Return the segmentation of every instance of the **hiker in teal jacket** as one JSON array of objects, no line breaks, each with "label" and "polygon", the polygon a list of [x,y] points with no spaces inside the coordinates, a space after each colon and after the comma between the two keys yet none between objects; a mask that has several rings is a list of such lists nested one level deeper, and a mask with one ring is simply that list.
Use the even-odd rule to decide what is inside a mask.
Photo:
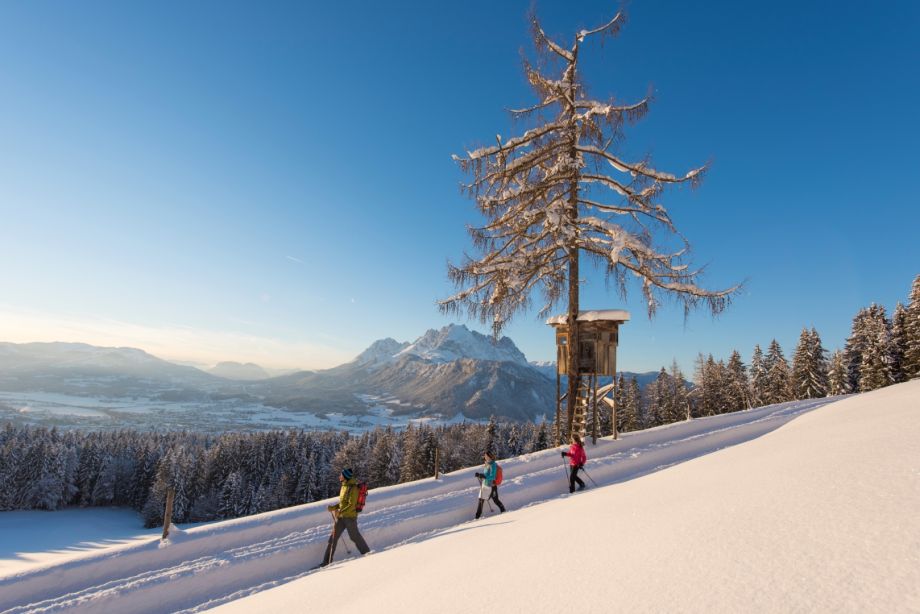
[{"label": "hiker in teal jacket", "polygon": [[331,562],[337,543],[343,532],[347,530],[349,537],[355,544],[362,555],[367,553],[370,549],[358,529],[356,504],[358,500],[358,485],[351,469],[345,468],[339,478],[341,485],[339,503],[326,507],[334,516],[333,532],[330,537],[321,566],[326,566]]},{"label": "hiker in teal jacket", "polygon": [[[497,475],[498,467],[493,455],[488,450],[484,454],[484,461],[485,465],[483,473],[476,473],[476,477],[480,479],[481,483],[477,510],[475,518],[480,519],[482,512],[483,504],[486,499],[490,499],[494,501],[502,513],[507,510],[498,498],[498,487],[495,483]],[[485,495],[485,487],[490,488],[488,496]]]}]

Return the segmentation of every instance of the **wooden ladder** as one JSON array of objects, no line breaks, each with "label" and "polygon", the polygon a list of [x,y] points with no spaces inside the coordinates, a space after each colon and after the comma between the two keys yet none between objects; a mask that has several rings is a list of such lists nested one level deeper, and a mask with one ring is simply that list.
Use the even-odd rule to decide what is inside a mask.
[{"label": "wooden ladder", "polygon": [[576,399],[573,420],[572,431],[580,436],[584,440],[588,423],[589,413],[591,409],[592,382],[590,377],[580,377],[578,387],[576,391]]}]

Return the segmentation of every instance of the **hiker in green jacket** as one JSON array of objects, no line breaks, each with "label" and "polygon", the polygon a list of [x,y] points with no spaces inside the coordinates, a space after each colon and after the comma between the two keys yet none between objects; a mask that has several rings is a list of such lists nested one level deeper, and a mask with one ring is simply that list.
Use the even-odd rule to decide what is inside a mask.
[{"label": "hiker in green jacket", "polygon": [[356,504],[358,500],[358,486],[351,469],[345,468],[339,476],[341,486],[338,504],[326,507],[333,514],[334,520],[333,531],[328,543],[321,566],[326,566],[331,562],[337,543],[343,532],[347,530],[349,537],[355,544],[362,555],[368,553],[370,549],[358,529]]}]

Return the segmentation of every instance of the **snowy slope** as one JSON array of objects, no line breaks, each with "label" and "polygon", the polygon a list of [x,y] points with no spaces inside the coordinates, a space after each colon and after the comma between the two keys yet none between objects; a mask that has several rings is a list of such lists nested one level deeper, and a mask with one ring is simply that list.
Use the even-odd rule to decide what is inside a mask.
[{"label": "snowy slope", "polygon": [[399,342],[389,337],[387,338],[378,340],[373,343],[352,361],[355,364],[372,368],[381,363],[391,361],[393,356],[410,345],[408,342]]},{"label": "snowy slope", "polygon": [[[432,534],[406,546],[343,564],[220,607],[219,612],[298,612],[306,602],[315,612],[424,611],[426,604],[443,613],[480,611],[524,612],[919,612],[920,600],[920,380],[841,401],[808,414],[759,439],[651,475]],[[564,520],[577,520],[581,528],[573,533]]]},{"label": "snowy slope", "polygon": [[[299,611],[307,602],[314,611],[341,611],[371,605],[415,611],[437,603],[441,611],[474,611],[469,600],[505,611],[555,611],[576,606],[586,611],[610,611],[602,599],[638,610],[720,609],[737,612],[750,602],[764,611],[788,603],[801,610],[803,596],[816,581],[815,569],[833,572],[819,588],[827,601],[836,593],[850,599],[856,589],[840,580],[846,573],[877,583],[865,590],[891,611],[917,595],[903,592],[906,580],[917,581],[918,532],[914,511],[920,503],[917,460],[919,381],[831,404],[762,439],[664,471],[659,470],[763,435],[830,401],[798,402],[671,425],[588,446],[590,475],[600,483],[618,485],[573,496],[563,495],[566,477],[557,451],[551,450],[503,462],[506,478],[501,497],[513,512],[470,524],[478,488],[470,470],[372,491],[360,526],[376,555],[311,574],[307,570],[318,562],[330,527],[324,502],[191,529],[162,546],[156,541],[109,550],[77,560],[0,578],[0,609],[158,612],[212,606],[257,592],[231,607],[254,611]],[[501,591],[480,591],[490,561],[501,576]],[[579,517],[591,531],[566,532],[564,517]],[[584,585],[592,577],[599,585],[568,594],[563,587]],[[872,563],[851,568],[852,557],[872,554]],[[743,599],[743,591],[771,587],[757,598]],[[580,553],[586,570],[565,562]],[[306,577],[271,591],[261,591],[302,575]],[[547,499],[548,504],[520,509]]]},{"label": "snowy slope", "polygon": [[158,536],[162,529],[145,529],[140,514],[131,509],[121,508],[88,508],[75,507],[51,512],[40,510],[25,510],[3,511],[0,515],[0,577],[24,570],[79,557],[89,552],[117,545],[150,540],[154,536]]}]

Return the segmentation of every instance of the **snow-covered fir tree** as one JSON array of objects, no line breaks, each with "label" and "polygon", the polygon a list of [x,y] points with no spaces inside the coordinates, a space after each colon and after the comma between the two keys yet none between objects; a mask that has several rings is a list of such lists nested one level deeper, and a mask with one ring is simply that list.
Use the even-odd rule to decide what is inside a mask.
[{"label": "snow-covered fir tree", "polygon": [[[426,470],[428,476],[433,476],[436,469],[443,472],[444,465],[436,466],[436,464],[439,460],[439,444],[437,435],[431,427],[427,425],[422,428],[421,444],[418,452],[420,456],[420,466]],[[494,447],[499,458],[507,456],[507,450],[498,450]],[[502,437],[502,442],[507,442],[506,437]],[[507,431],[503,434],[507,435]]]},{"label": "snow-covered fir tree", "polygon": [[627,382],[624,374],[620,372],[615,379],[615,387],[613,393],[613,397],[615,402],[617,417],[617,431],[622,433],[623,429],[622,427],[624,418],[623,414],[626,401],[626,392]]},{"label": "snow-covered fir tree", "polygon": [[751,403],[752,407],[759,407],[764,405],[767,394],[767,386],[768,382],[767,371],[764,360],[763,353],[758,343],[756,344],[753,351],[750,371],[751,377]]},{"label": "snow-covered fir tree", "polygon": [[[627,417],[624,421],[624,430],[628,431],[640,429],[644,419],[642,412],[642,398],[641,389],[637,377],[631,377],[627,386],[625,409]],[[630,425],[634,425],[634,428],[629,428]]]},{"label": "snow-covered fir tree", "polygon": [[908,377],[905,367],[905,361],[909,344],[909,321],[908,312],[902,303],[898,302],[892,316],[891,325],[892,369],[893,378],[895,382],[902,382],[907,381]]},{"label": "snow-covered fir tree", "polygon": [[[473,179],[465,187],[487,221],[483,226],[469,229],[475,245],[482,253],[481,258],[466,257],[459,266],[449,265],[448,274],[460,291],[439,303],[448,314],[462,311],[491,325],[496,336],[514,315],[529,308],[534,293],[541,294],[540,315],[545,315],[561,302],[566,302],[570,347],[579,348],[576,321],[579,311],[580,258],[582,254],[604,267],[607,277],[624,297],[630,280],[637,279],[651,316],[664,296],[677,299],[688,310],[704,303],[714,313],[722,312],[737,287],[712,291],[699,286],[700,270],[690,268],[685,261],[688,246],[659,199],[665,187],[680,184],[697,185],[705,168],[701,166],[679,176],[654,169],[647,160],[630,161],[620,153],[626,123],[640,119],[648,109],[649,98],[625,105],[612,98],[605,102],[589,98],[579,64],[588,40],[617,35],[625,17],[621,13],[599,28],[579,31],[567,47],[548,38],[535,16],[532,20],[534,42],[541,58],[537,65],[525,61],[524,72],[537,98],[536,105],[510,112],[515,119],[533,124],[521,135],[506,139],[496,134],[496,143],[453,158]],[[569,361],[567,430],[571,428],[579,376],[577,361]]]},{"label": "snow-covered fir tree", "polygon": [[550,435],[546,425],[547,423],[544,421],[541,423],[536,436],[533,440],[533,442],[529,450],[531,452],[536,452],[548,448],[550,444]]},{"label": "snow-covered fir tree", "polygon": [[717,362],[711,354],[704,358],[702,354],[697,357],[695,379],[699,390],[695,394],[696,405],[694,415],[698,417],[715,415],[729,410],[727,383],[727,377],[725,365],[721,361]]},{"label": "snow-covered fir tree", "polygon": [[506,454],[502,456],[513,457],[519,456],[524,453],[524,439],[520,428],[514,423],[508,433],[508,438],[506,442]]},{"label": "snow-covered fir tree", "polygon": [[710,371],[707,367],[707,358],[700,352],[695,360],[694,379],[695,387],[693,396],[691,395],[693,411],[692,413],[693,417],[699,417],[712,415],[712,411],[711,392]]},{"label": "snow-covered fir tree", "polygon": [[[292,504],[298,504],[307,503],[315,500],[319,498],[316,480],[316,467],[315,458],[305,449],[301,454],[298,464],[300,470],[292,500]],[[390,482],[386,482],[383,484],[395,483],[398,479],[398,466],[395,479]]]},{"label": "snow-covered fir tree", "polygon": [[[867,390],[861,386],[864,377],[874,385],[880,384],[884,377],[891,375],[889,371],[892,359],[890,339],[879,338],[883,329],[890,333],[890,327],[884,307],[873,303],[870,307],[861,309],[853,319],[851,333],[846,342],[844,350],[847,362],[850,389],[856,393]],[[876,365],[864,369],[863,364],[871,350]],[[879,366],[888,363],[887,367]],[[880,342],[885,348],[879,347]]]},{"label": "snow-covered fir tree", "polygon": [[809,359],[811,341],[809,332],[807,328],[803,328],[799,340],[798,344],[793,354],[791,378],[793,391],[796,397],[801,398],[814,398],[809,396],[809,384],[808,371],[810,367],[808,363]]},{"label": "snow-covered fir tree", "polygon": [[826,352],[821,343],[820,337],[814,327],[810,330],[803,328],[798,345],[793,356],[792,373],[792,388],[795,399],[804,399],[821,398],[827,396],[827,367]]},{"label": "snow-covered fir tree", "polygon": [[642,424],[641,411],[641,393],[638,381],[634,375],[627,381],[621,372],[619,379],[618,390],[617,421],[618,419],[618,432],[625,432],[634,431],[640,429]]},{"label": "snow-covered fir tree", "polygon": [[790,401],[794,398],[793,393],[789,365],[783,354],[780,344],[773,338],[764,360],[764,367],[766,371],[766,379],[764,404],[768,405]]},{"label": "snow-covered fir tree", "polygon": [[364,443],[361,438],[350,438],[336,453],[330,466],[329,471],[333,473],[335,479],[338,480],[338,476],[342,469],[347,468],[351,469],[356,476],[360,479],[367,479],[369,474],[369,461],[372,459],[370,451],[365,449]]},{"label": "snow-covered fir tree", "polygon": [[400,469],[400,482],[417,480],[428,476],[427,468],[425,466],[420,452],[422,448],[420,434],[417,428],[410,424],[405,430],[402,435],[403,446],[402,444],[403,454]]},{"label": "snow-covered fir tree", "polygon": [[903,365],[902,369],[908,379],[920,376],[920,275],[917,275],[913,282],[907,309],[906,330],[906,348],[904,352]]},{"label": "snow-covered fir tree", "polygon": [[728,362],[726,369],[726,384],[725,389],[728,408],[729,411],[736,411],[749,408],[752,406],[751,402],[750,383],[748,379],[747,371],[740,354],[737,350],[733,350]]},{"label": "snow-covered fir tree", "polygon": [[688,394],[685,377],[676,360],[673,360],[669,373],[671,390],[670,393],[671,401],[669,421],[672,422],[685,420],[689,417]]},{"label": "snow-covered fir tree", "polygon": [[399,470],[401,462],[401,457],[397,437],[390,427],[378,436],[377,441],[373,449],[370,463],[368,479],[369,487],[377,487],[396,483],[399,479]]},{"label": "snow-covered fir tree", "polygon": [[683,374],[675,360],[669,371],[662,367],[655,381],[647,387],[646,392],[648,399],[648,405],[647,414],[650,420],[649,425],[654,426],[686,420],[688,411],[688,392]]},{"label": "snow-covered fir tree", "polygon": [[893,368],[894,358],[894,350],[891,337],[890,324],[883,306],[873,304],[868,311],[868,315],[861,322],[862,352],[859,367],[859,390],[864,392],[877,389],[891,384],[895,381]]},{"label": "snow-covered fir tree", "polygon": [[242,496],[244,487],[240,473],[234,471],[227,476],[221,489],[219,503],[218,514],[220,518],[227,519],[245,515],[248,510],[248,500],[244,502]]},{"label": "snow-covered fir tree", "polygon": [[848,394],[851,392],[850,383],[846,359],[843,351],[837,350],[832,354],[828,374],[828,395],[833,396]]},{"label": "snow-covered fir tree", "polygon": [[828,373],[829,365],[827,357],[828,352],[824,347],[819,334],[813,326],[810,332],[811,342],[811,350],[810,361],[813,371],[811,375],[812,379],[812,385],[816,393],[820,397],[827,396],[828,382]]},{"label": "snow-covered fir tree", "polygon": [[648,419],[647,426],[651,427],[669,423],[672,410],[672,399],[670,393],[669,377],[665,369],[662,367],[659,372],[657,378],[646,388],[647,406],[647,412]]},{"label": "snow-covered fir tree", "polygon": [[497,426],[496,417],[492,415],[486,427],[483,439],[480,448],[480,453],[488,452],[495,455],[497,451],[497,440],[496,442]]}]

